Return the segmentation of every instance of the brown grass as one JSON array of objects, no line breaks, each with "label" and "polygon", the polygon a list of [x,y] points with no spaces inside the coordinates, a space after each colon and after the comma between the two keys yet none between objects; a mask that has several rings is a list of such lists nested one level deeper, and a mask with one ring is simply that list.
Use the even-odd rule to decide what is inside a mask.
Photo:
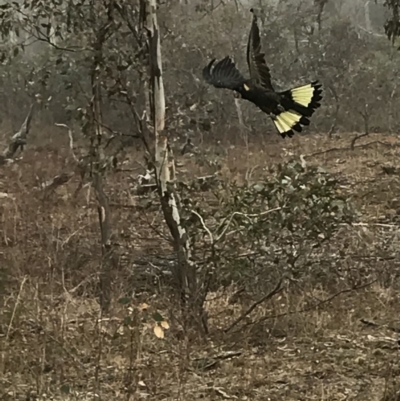
[{"label": "brown grass", "polygon": [[[396,401],[396,379],[400,374],[398,335],[385,326],[371,327],[360,323],[361,318],[392,326],[399,325],[399,265],[398,216],[400,212],[399,165],[400,141],[387,135],[373,134],[359,141],[354,151],[349,150],[353,133],[347,133],[334,138],[297,136],[292,140],[250,144],[248,153],[244,146],[225,147],[220,174],[227,180],[256,180],[277,163],[303,154],[309,164],[317,164],[336,174],[340,180],[344,192],[352,195],[363,214],[364,227],[355,227],[351,235],[375,243],[379,240],[392,257],[389,261],[367,253],[364,257],[373,257],[377,268],[387,262],[387,276],[362,289],[342,293],[308,312],[298,313],[313,301],[326,299],[332,295],[326,288],[314,288],[300,294],[282,293],[271,302],[259,308],[236,329],[226,334],[222,331],[251,304],[252,300],[241,298],[235,303],[228,302],[236,288],[209,294],[207,306],[211,334],[206,338],[190,335],[183,330],[180,318],[158,278],[160,272],[148,267],[157,265],[160,257],[169,258],[172,253],[158,208],[144,214],[138,206],[139,199],[129,189],[133,184],[128,172],[115,173],[107,179],[107,189],[113,209],[113,227],[120,257],[119,267],[115,278],[112,309],[109,316],[101,316],[98,299],[99,232],[94,200],[85,187],[75,199],[73,195],[79,181],[77,176],[54,193],[46,194],[34,187],[71,167],[67,150],[27,149],[22,160],[0,171],[0,191],[9,194],[1,199],[0,291],[2,300],[0,316],[1,357],[0,400],[93,400],[224,400],[379,400]],[[212,169],[196,165],[191,156],[185,156],[180,177],[209,174]],[[157,309],[170,324],[164,339],[155,338],[151,314]],[[123,167],[134,169],[132,176],[142,173],[134,162],[140,156],[132,153],[130,162]],[[395,167],[393,175],[385,173],[383,167]],[[117,301],[124,296],[131,300],[125,304]]]}]

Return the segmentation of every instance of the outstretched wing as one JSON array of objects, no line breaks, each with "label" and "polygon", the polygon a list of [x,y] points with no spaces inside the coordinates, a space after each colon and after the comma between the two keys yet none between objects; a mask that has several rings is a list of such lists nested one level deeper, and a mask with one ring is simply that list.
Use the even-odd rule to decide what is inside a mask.
[{"label": "outstretched wing", "polygon": [[213,66],[215,59],[212,60],[203,70],[203,77],[207,83],[212,85],[218,88],[224,88],[238,91],[243,85],[246,81],[240,72],[236,67],[232,59],[228,56],[223,59]]},{"label": "outstretched wing", "polygon": [[250,74],[250,78],[252,79],[254,83],[260,85],[269,90],[274,90],[271,81],[270,69],[266,64],[265,57],[264,53],[261,53],[261,44],[259,28],[257,24],[257,18],[254,13],[253,9],[249,10],[253,13],[253,18],[248,41],[247,50],[247,60]]}]

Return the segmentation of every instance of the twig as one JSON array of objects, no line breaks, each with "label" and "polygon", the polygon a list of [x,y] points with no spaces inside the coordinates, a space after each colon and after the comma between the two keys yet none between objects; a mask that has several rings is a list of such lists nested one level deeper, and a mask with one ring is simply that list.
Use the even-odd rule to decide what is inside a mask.
[{"label": "twig", "polygon": [[335,99],[335,113],[331,127],[328,133],[329,138],[332,138],[332,136],[336,128],[337,124],[338,117],[340,109],[340,103],[339,98],[335,89],[333,86],[329,86],[328,88],[329,88],[333,95]]},{"label": "twig", "polygon": [[333,147],[335,148],[330,148],[326,150],[320,151],[310,154],[304,156],[305,158],[309,158],[313,157],[327,154],[332,152],[341,151],[339,152],[345,151],[350,149],[342,147],[341,148],[337,147]]},{"label": "twig", "polygon": [[256,166],[250,167],[246,170],[245,178],[246,182],[250,182],[252,176],[255,170],[259,168],[260,166],[258,165],[254,165]]},{"label": "twig", "polygon": [[21,8],[18,4],[14,2],[13,6],[15,11],[20,14],[24,17],[24,23],[19,24],[23,31],[27,33],[38,41],[45,42],[51,46],[58,50],[70,52],[74,52],[87,50],[89,49],[74,47],[75,48],[70,47],[70,48],[61,47],[55,44],[51,39],[51,35],[45,33],[35,24],[30,20],[30,16],[27,13],[23,12]]},{"label": "twig", "polygon": [[219,396],[225,399],[237,399],[237,396],[233,395],[228,395],[228,393],[224,391],[221,387],[210,387],[210,389],[214,390]]},{"label": "twig", "polygon": [[200,214],[193,210],[191,210],[191,213],[195,214],[199,219],[204,229],[208,234],[210,238],[211,244],[214,244],[214,238],[212,233],[209,229],[205,224],[204,220]]},{"label": "twig", "polygon": [[258,306],[266,301],[270,299],[275,295],[282,291],[282,286],[283,278],[281,278],[274,289],[269,293],[263,297],[259,300],[255,302],[240,316],[229,326],[223,331],[227,333],[239,323],[247,316]]},{"label": "twig", "polygon": [[213,12],[222,5],[225,5],[225,2],[221,0],[216,6],[212,6],[211,10],[205,12],[199,19],[199,21],[200,21],[206,17],[211,13]]},{"label": "twig", "polygon": [[396,327],[386,324],[379,324],[369,320],[362,318],[361,317],[360,322],[368,326],[373,327],[378,327],[387,328],[387,329],[396,333],[400,333],[400,328]]},{"label": "twig", "polygon": [[28,276],[24,276],[23,280],[22,280],[15,304],[13,310],[10,320],[7,330],[5,341],[7,344],[9,337],[12,326],[12,325],[21,296],[22,291],[25,283],[27,280]]},{"label": "twig", "polygon": [[66,347],[63,343],[58,340],[52,335],[50,333],[46,332],[46,335],[62,349],[77,365],[82,371],[86,372],[87,370],[87,368],[84,363],[80,361],[79,357],[75,355],[68,349]]},{"label": "twig", "polygon": [[239,212],[235,212],[231,215],[229,219],[226,219],[223,221],[219,228],[221,228],[226,222],[228,220],[228,222],[223,231],[218,237],[215,242],[217,242],[224,236],[232,221],[234,216],[239,215],[249,219],[253,217],[258,217],[283,209],[282,207],[279,207],[272,209],[256,214],[247,214]]},{"label": "twig", "polygon": [[[339,151],[340,152],[347,151],[351,150],[347,147],[335,147],[326,150],[320,151],[310,154],[304,156],[305,158],[309,158],[322,155],[333,152]],[[354,146],[354,148],[360,149],[365,148],[371,145],[378,144],[384,146],[391,147],[395,147],[400,146],[400,143],[387,143],[377,140],[376,141],[372,141],[358,146]],[[366,135],[362,134],[360,136],[356,137],[359,139],[362,135],[364,136]]]},{"label": "twig", "polygon": [[395,224],[376,223],[365,223],[359,222],[361,223],[350,223],[352,224],[345,223],[341,223],[338,225],[345,226],[357,226],[366,227],[370,226],[388,228],[395,228],[400,226]]},{"label": "twig", "polygon": [[395,93],[396,95],[397,87],[397,83],[394,83],[393,89],[390,95],[389,115],[389,119],[388,124],[389,132],[392,133],[393,131],[392,127],[393,119],[393,100]]},{"label": "twig", "polygon": [[330,302],[334,299],[343,294],[348,293],[366,288],[378,281],[376,279],[372,281],[362,285],[356,286],[342,290],[325,299],[322,300],[318,303],[314,305],[309,306],[302,309],[266,316],[256,322],[251,322],[245,325],[247,326],[262,322],[268,320],[275,319],[296,314],[305,313],[313,310],[320,307],[325,304]]},{"label": "twig", "polygon": [[68,173],[64,172],[55,176],[50,180],[44,183],[39,187],[36,189],[40,189],[46,191],[54,190],[63,185],[67,183],[74,175],[74,173]]},{"label": "twig", "polygon": [[68,125],[60,123],[55,123],[55,126],[65,128],[68,130],[69,142],[69,146],[71,150],[71,153],[74,159],[78,164],[79,162],[79,161],[75,153],[74,152],[74,144],[72,132],[71,128]]},{"label": "twig", "polygon": [[77,234],[84,229],[87,228],[88,225],[85,225],[80,227],[69,235],[66,239],[61,242],[61,248],[65,248],[63,247],[68,244],[71,239]]},{"label": "twig", "polygon": [[386,35],[378,33],[371,31],[368,30],[360,25],[357,25],[356,28],[357,28],[364,32],[370,35],[381,38],[387,38]]},{"label": "twig", "polygon": [[353,150],[355,149],[355,145],[356,141],[357,141],[362,138],[369,135],[369,132],[367,131],[363,133],[355,136],[352,140],[351,142],[350,149]]},{"label": "twig", "polygon": [[357,135],[352,139],[351,143],[350,148],[352,151],[354,150],[356,141],[364,137],[369,135],[369,117],[370,117],[368,108],[368,104],[366,103],[364,107],[366,107],[365,108],[363,112],[359,112],[362,117],[364,121],[365,131],[363,134]]}]

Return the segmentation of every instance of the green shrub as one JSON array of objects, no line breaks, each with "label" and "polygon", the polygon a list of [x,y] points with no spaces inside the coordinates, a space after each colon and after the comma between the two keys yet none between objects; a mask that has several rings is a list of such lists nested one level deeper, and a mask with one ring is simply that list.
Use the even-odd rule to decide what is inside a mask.
[{"label": "green shrub", "polygon": [[276,170],[259,182],[242,186],[235,184],[226,184],[221,181],[214,191],[218,204],[210,208],[210,200],[202,201],[189,195],[182,196],[186,210],[196,210],[203,218],[209,230],[213,232],[213,241],[210,241],[209,236],[197,217],[187,213],[185,224],[189,225],[192,239],[194,239],[195,257],[212,267],[215,285],[227,285],[234,282],[260,292],[266,283],[277,279],[285,273],[298,280],[317,281],[335,279],[335,254],[333,237],[357,218],[357,214],[347,197],[342,192],[338,181],[330,174],[317,167],[304,167],[295,160],[279,166]]}]

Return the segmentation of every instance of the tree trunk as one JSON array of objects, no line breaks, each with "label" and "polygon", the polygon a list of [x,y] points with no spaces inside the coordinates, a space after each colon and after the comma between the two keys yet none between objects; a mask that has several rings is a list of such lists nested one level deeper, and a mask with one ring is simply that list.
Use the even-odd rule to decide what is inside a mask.
[{"label": "tree trunk", "polygon": [[[190,239],[186,230],[181,223],[179,199],[175,190],[175,167],[173,154],[169,146],[167,136],[163,133],[165,126],[165,99],[163,81],[161,49],[159,31],[156,12],[156,0],[147,0],[147,29],[149,33],[150,73],[150,101],[155,140],[155,170],[158,189],[164,217],[173,238],[174,248],[177,255],[177,265],[173,272],[176,283],[179,290],[182,304],[186,306],[191,316],[187,316],[199,323],[203,321],[203,306],[198,293],[196,277],[196,267],[191,258],[191,250]],[[203,329],[207,329],[203,322]]]},{"label": "tree trunk", "polygon": [[111,304],[112,286],[112,272],[114,257],[111,241],[111,214],[108,199],[104,191],[103,181],[103,177],[105,166],[102,148],[103,130],[102,102],[100,80],[101,63],[103,58],[102,49],[110,24],[108,23],[99,30],[97,36],[97,41],[95,47],[95,52],[91,75],[92,92],[91,115],[92,121],[91,152],[91,170],[92,182],[95,190],[101,235],[101,251],[102,257],[101,261],[99,282],[100,288],[100,303],[102,312],[108,313]]}]

